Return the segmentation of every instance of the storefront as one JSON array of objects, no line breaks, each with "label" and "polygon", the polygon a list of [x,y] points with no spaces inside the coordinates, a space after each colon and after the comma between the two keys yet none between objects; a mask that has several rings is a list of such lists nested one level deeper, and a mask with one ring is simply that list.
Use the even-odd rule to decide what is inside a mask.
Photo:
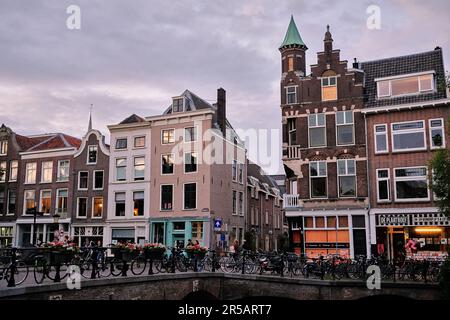
[{"label": "storefront", "polygon": [[37,244],[42,243],[50,242],[56,239],[61,239],[69,235],[69,231],[70,219],[60,219],[57,223],[51,218],[45,218],[37,219],[35,226],[32,218],[30,219],[18,219],[16,222],[17,227],[16,232],[17,246],[23,247],[30,246],[35,243]]},{"label": "storefront", "polygon": [[13,244],[14,238],[14,224],[0,224],[0,248],[3,247],[10,246]]},{"label": "storefront", "polygon": [[72,235],[74,242],[81,246],[88,246],[93,241],[96,245],[103,246],[104,225],[89,226],[83,225],[73,225],[72,227],[73,235]]},{"label": "storefront", "polygon": [[380,255],[384,255],[392,261],[401,261],[406,258],[423,259],[442,259],[447,256],[447,253],[450,248],[450,219],[442,214],[438,213],[436,208],[416,208],[412,209],[373,209],[371,212],[371,219],[374,220],[375,230],[370,231],[376,235],[372,238],[376,240],[375,247],[375,252]]},{"label": "storefront", "polygon": [[321,256],[336,255],[353,258],[359,255],[369,255],[368,237],[366,226],[368,226],[368,216],[366,210],[318,210],[315,211],[286,212],[290,226],[291,246],[296,254],[304,254],[310,258],[316,258]]},{"label": "storefront", "polygon": [[190,238],[195,243],[196,239],[203,246],[210,247],[210,224],[209,219],[200,219],[192,218],[190,219],[156,219],[151,221],[150,241],[156,243],[162,243],[167,246],[171,247],[173,246],[184,247]]}]

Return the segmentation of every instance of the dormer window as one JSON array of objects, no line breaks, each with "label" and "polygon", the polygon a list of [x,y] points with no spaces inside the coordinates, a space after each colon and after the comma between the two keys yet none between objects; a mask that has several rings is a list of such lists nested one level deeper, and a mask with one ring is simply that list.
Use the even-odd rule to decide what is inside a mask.
[{"label": "dormer window", "polygon": [[419,73],[421,74],[416,74],[397,76],[388,78],[376,79],[375,80],[377,83],[377,94],[378,98],[396,97],[397,96],[412,95],[430,92],[434,90],[434,80],[433,73]]},{"label": "dormer window", "polygon": [[183,112],[184,110],[184,98],[182,97],[176,97],[178,98],[173,98],[172,108],[172,112]]}]

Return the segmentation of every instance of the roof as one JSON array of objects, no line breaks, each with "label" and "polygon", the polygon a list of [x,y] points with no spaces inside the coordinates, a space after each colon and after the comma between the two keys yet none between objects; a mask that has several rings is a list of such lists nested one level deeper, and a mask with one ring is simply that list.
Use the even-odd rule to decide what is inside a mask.
[{"label": "roof", "polygon": [[366,101],[365,106],[367,108],[412,103],[446,98],[446,91],[444,87],[438,86],[436,91],[429,93],[391,98],[383,99],[377,99],[377,87],[375,79],[380,78],[417,73],[428,71],[435,71],[437,77],[445,78],[445,74],[441,48],[437,47],[435,50],[426,52],[365,62],[361,62],[361,68],[365,73],[365,97]]},{"label": "roof", "polygon": [[279,190],[280,190],[279,186],[277,184],[270,176],[266,174],[260,166],[250,161],[248,161],[247,170],[247,174],[248,178],[252,177],[256,178],[259,182],[259,187],[273,195],[273,191],[272,193],[271,190],[266,187],[266,185],[270,188],[275,188]]},{"label": "roof", "polygon": [[291,17],[289,25],[283,42],[280,46],[279,49],[280,49],[294,45],[302,46],[306,48],[306,46],[301,37],[298,30],[294,20],[293,15],[291,15]]},{"label": "roof", "polygon": [[[192,111],[206,109],[211,109],[215,110],[214,106],[209,103],[192,92],[186,89],[179,97],[181,97],[185,98],[185,111]],[[172,112],[172,103],[164,112],[163,114],[171,114]]]},{"label": "roof", "polygon": [[132,115],[128,117],[119,123],[120,124],[125,124],[138,123],[145,122],[145,119],[136,115],[137,114],[132,114]]},{"label": "roof", "polygon": [[54,149],[67,148],[79,148],[80,144],[81,144],[81,140],[72,136],[66,134],[60,133],[55,133],[51,134],[47,134],[42,136],[27,137],[35,141],[40,140],[37,144],[35,144],[24,151],[41,151]]}]

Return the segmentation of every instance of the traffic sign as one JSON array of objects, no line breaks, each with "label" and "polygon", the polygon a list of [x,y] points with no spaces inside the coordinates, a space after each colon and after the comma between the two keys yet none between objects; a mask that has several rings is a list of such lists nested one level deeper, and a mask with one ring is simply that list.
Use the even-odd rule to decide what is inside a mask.
[{"label": "traffic sign", "polygon": [[214,222],[214,227],[215,231],[220,231],[222,227],[222,219],[215,219]]}]

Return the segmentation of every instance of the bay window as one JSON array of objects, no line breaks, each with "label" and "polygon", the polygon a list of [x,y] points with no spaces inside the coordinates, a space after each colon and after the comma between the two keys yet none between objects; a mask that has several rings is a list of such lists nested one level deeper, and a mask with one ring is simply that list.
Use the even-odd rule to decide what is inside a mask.
[{"label": "bay window", "polygon": [[377,201],[380,202],[389,201],[390,199],[390,184],[389,173],[389,169],[378,169],[376,170],[377,182]]},{"label": "bay window", "polygon": [[326,161],[314,161],[309,163],[310,173],[310,194],[311,198],[323,198],[327,197],[327,166]]},{"label": "bay window", "polygon": [[309,143],[309,147],[322,147],[326,146],[326,121],[324,112],[319,114],[312,114],[308,115],[308,127]]},{"label": "bay window", "polygon": [[353,111],[337,111],[336,114],[336,127],[337,141],[337,145],[347,145],[354,144],[354,128]]},{"label": "bay window", "polygon": [[356,197],[356,167],[354,159],[346,159],[344,160],[338,160],[337,163],[338,170],[339,190],[339,197]]},{"label": "bay window", "polygon": [[427,178],[427,171],[426,167],[408,167],[406,168],[397,168],[394,170],[395,188],[395,201],[429,201],[429,194]]},{"label": "bay window", "polygon": [[392,146],[394,152],[408,151],[421,150],[426,150],[425,131],[424,121],[412,121],[410,122],[392,123]]},{"label": "bay window", "polygon": [[387,125],[385,124],[379,124],[381,125],[376,125],[374,126],[375,144],[375,153],[383,153],[388,152],[387,137]]}]

